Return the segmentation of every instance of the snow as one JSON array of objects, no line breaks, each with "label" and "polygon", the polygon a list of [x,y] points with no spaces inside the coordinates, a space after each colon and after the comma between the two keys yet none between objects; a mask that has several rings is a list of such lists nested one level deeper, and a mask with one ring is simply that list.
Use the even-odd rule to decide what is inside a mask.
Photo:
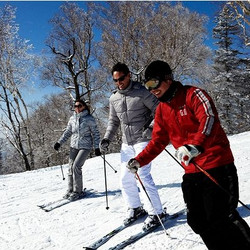
[{"label": "snow", "polygon": [[[63,182],[60,166],[21,173],[0,176],[0,195],[1,199],[0,216],[0,250],[11,250],[24,249],[33,250],[45,249],[76,250],[88,245],[100,237],[106,234],[122,223],[126,210],[119,187],[119,158],[119,154],[108,154],[105,159],[118,171],[116,174],[107,164],[108,200],[109,209],[106,209],[105,184],[104,179],[103,160],[100,156],[87,160],[83,168],[84,186],[89,189],[93,189],[97,192],[92,196],[66,205],[49,212],[45,212],[36,206],[48,201],[52,201],[62,197],[66,190],[67,184],[67,178]],[[206,248],[198,235],[193,232],[187,224],[185,216],[181,216],[178,220],[168,223],[167,232],[171,235],[171,239],[160,229],[129,246],[125,249],[158,249],[171,249],[178,250],[182,249],[205,250]],[[164,150],[153,162],[152,174],[159,191],[162,202],[169,213],[182,209],[184,205],[181,189],[183,170]],[[239,177],[240,200],[249,206],[250,196],[250,170],[249,166],[250,154],[250,132],[246,132],[229,137]],[[136,223],[114,237],[99,249],[107,249],[141,229],[142,223]],[[245,220],[250,224],[250,212],[240,204],[238,210]],[[63,169],[65,176],[67,172],[67,165],[63,165]],[[173,147],[166,147],[170,152],[174,153]]]}]

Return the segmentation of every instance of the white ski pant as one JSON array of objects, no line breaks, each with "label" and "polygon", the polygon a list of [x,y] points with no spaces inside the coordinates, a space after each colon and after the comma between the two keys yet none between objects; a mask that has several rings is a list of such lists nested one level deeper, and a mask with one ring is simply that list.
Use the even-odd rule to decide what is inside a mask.
[{"label": "white ski pant", "polygon": [[[126,166],[128,161],[133,158],[145,148],[148,142],[143,142],[133,145],[129,145],[122,143],[121,152],[121,175],[120,182],[121,186],[122,194],[126,203],[129,208],[136,208],[142,205],[140,198],[139,191],[136,180],[135,175],[128,171]],[[153,204],[154,208],[152,206],[148,198],[146,197],[145,192],[140,186],[140,188],[142,195],[143,200],[145,204],[145,208],[149,214],[155,214],[155,213],[159,214],[163,212],[162,206],[158,192],[150,172],[151,170],[151,163],[144,166],[138,170],[138,174]]]}]

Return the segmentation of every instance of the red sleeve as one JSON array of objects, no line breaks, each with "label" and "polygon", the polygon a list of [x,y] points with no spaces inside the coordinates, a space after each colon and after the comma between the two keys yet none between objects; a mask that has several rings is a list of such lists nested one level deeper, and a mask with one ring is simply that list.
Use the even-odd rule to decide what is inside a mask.
[{"label": "red sleeve", "polygon": [[169,142],[169,138],[168,133],[165,126],[164,125],[161,114],[162,113],[161,108],[161,104],[159,104],[156,110],[156,111],[154,119],[154,123],[152,135],[152,139],[143,151],[134,158],[140,163],[140,166],[143,166],[149,163],[162,152]]},{"label": "red sleeve", "polygon": [[190,144],[202,146],[209,135],[210,135],[215,122],[215,118],[217,114],[214,104],[210,96],[204,91],[200,89],[196,88],[191,93],[191,97],[187,99],[191,100],[190,104],[191,106],[195,116],[198,120],[199,124],[198,130],[194,137],[189,142]]}]

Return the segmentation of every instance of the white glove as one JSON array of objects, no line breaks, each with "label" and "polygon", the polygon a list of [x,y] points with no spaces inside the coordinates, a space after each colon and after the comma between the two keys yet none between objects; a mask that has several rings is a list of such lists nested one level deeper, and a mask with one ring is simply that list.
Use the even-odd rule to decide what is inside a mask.
[{"label": "white glove", "polygon": [[199,155],[202,152],[196,147],[198,146],[187,144],[189,145],[184,145],[178,148],[175,154],[176,157],[187,166],[192,159],[193,158]]},{"label": "white glove", "polygon": [[126,167],[127,167],[130,172],[135,174],[138,170],[140,168],[140,164],[139,163],[136,159],[133,158],[129,160]]}]

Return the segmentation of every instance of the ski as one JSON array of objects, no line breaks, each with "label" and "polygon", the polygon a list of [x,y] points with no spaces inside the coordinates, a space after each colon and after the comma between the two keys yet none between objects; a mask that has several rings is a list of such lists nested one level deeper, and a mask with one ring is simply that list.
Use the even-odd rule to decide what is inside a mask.
[{"label": "ski", "polygon": [[51,206],[51,205],[65,201],[67,199],[62,198],[54,201],[53,201],[38,205],[37,204],[38,207],[43,209],[43,208]]},{"label": "ski", "polygon": [[[152,227],[145,231],[143,231],[143,230],[133,235],[120,243],[113,247],[109,248],[109,250],[117,250],[122,249],[131,244],[142,238],[155,230],[160,227],[161,227],[161,224],[159,224],[157,225]],[[173,220],[184,214],[185,214],[186,210],[187,209],[183,209],[175,213],[171,214],[163,221],[164,225],[171,220]]]},{"label": "ski", "polygon": [[139,219],[145,217],[146,215],[139,217],[138,219],[130,223],[125,225],[123,224],[119,226],[104,236],[102,237],[98,240],[93,243],[89,246],[87,247],[83,247],[84,250],[93,250],[97,249],[104,244],[110,239],[118,233],[122,231],[123,230],[136,222],[138,222]]},{"label": "ski", "polygon": [[[69,201],[71,200],[60,198],[62,199],[55,200],[57,201],[52,201],[44,204],[38,205],[37,206],[46,212],[49,212],[53,210],[69,203],[73,202],[75,201]],[[79,199],[75,200],[76,201],[80,200],[84,198],[85,198],[93,193],[93,191],[91,190],[87,190],[86,187],[83,191],[83,193]]]},{"label": "ski", "polygon": [[70,200],[64,199],[63,200],[59,200],[52,203],[43,207],[40,208],[46,212],[49,212],[55,209],[67,204],[71,202]]}]

